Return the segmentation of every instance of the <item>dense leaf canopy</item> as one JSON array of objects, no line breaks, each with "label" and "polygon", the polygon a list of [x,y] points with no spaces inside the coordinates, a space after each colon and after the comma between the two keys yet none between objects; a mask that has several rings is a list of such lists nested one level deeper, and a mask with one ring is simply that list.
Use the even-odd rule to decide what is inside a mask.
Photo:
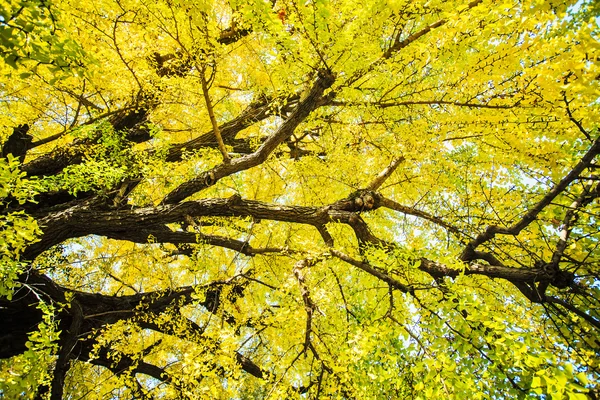
[{"label": "dense leaf canopy", "polygon": [[508,398],[575,399],[598,398],[600,382],[600,189],[598,176],[600,72],[598,5],[591,1],[552,1],[272,0],[93,0],[10,0],[0,5],[0,100],[1,166],[0,398],[98,399],[411,398]]}]

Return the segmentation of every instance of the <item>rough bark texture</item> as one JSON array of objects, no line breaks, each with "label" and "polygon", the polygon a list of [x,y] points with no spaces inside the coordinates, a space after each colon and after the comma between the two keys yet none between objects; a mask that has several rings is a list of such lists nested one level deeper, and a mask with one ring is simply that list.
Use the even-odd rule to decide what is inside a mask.
[{"label": "rough bark texture", "polygon": [[[167,149],[163,161],[174,164],[183,160],[185,152],[211,147],[231,146],[237,154],[176,187],[154,206],[135,206],[127,204],[127,196],[145,179],[139,173],[102,192],[90,190],[74,194],[64,190],[40,193],[33,202],[22,204],[4,200],[2,214],[24,211],[36,219],[42,231],[41,236],[22,251],[20,259],[29,265],[17,280],[20,285],[11,300],[0,297],[0,358],[6,359],[26,352],[28,336],[42,321],[42,312],[36,307],[42,300],[64,305],[56,315],[61,333],[51,387],[39,390],[49,392],[52,399],[62,399],[65,377],[72,362],[81,361],[104,367],[119,376],[129,373],[147,375],[165,383],[177,385],[166,369],[125,354],[118,354],[96,340],[106,328],[122,320],[178,339],[219,345],[207,339],[203,328],[180,312],[183,307],[193,303],[232,327],[260,327],[256,321],[242,321],[224,309],[223,304],[246,295],[248,285],[258,282],[252,276],[240,274],[229,279],[159,291],[144,292],[128,295],[110,295],[73,290],[55,283],[51,277],[35,269],[34,261],[46,251],[71,239],[93,235],[141,244],[155,243],[176,245],[173,257],[192,255],[196,246],[215,246],[248,256],[273,253],[286,257],[298,250],[278,247],[253,247],[247,241],[224,236],[205,234],[194,224],[210,216],[237,220],[267,221],[308,226],[328,251],[318,256],[323,259],[336,258],[347,266],[389,288],[392,301],[395,290],[415,298],[422,287],[404,282],[399,274],[379,267],[367,257],[372,248],[394,253],[402,247],[401,243],[382,239],[373,233],[368,218],[377,211],[396,212],[430,223],[456,237],[464,246],[460,260],[451,266],[425,257],[411,260],[417,272],[432,282],[426,289],[444,291],[444,282],[462,275],[504,280],[532,302],[550,305],[575,314],[600,332],[600,322],[596,316],[580,310],[570,302],[570,294],[588,295],[575,272],[562,269],[565,250],[578,213],[600,197],[600,187],[595,176],[573,203],[561,224],[561,239],[551,259],[541,259],[533,266],[520,265],[499,252],[498,236],[516,237],[536,220],[558,196],[565,195],[582,177],[583,172],[597,168],[596,159],[600,151],[600,139],[595,140],[568,173],[512,224],[483,226],[474,233],[468,233],[446,221],[445,217],[394,201],[381,194],[383,183],[406,162],[405,157],[393,156],[388,166],[363,188],[330,204],[320,205],[279,204],[246,199],[239,196],[200,198],[201,192],[223,179],[263,164],[287,143],[292,159],[308,154],[294,137],[297,130],[318,109],[325,106],[340,107],[348,104],[332,101],[345,86],[350,86],[415,41],[445,24],[447,20],[439,20],[401,39],[400,31],[381,58],[340,82],[328,67],[318,70],[306,95],[291,94],[256,97],[240,114],[219,125],[211,114],[213,129],[187,141],[173,144]],[[82,163],[89,152],[102,141],[102,131],[37,156],[27,153],[34,145],[27,125],[18,125],[2,147],[1,157],[13,156],[21,161],[21,169],[30,178],[56,175],[70,166]],[[140,91],[133,100],[105,118],[115,131],[121,132],[128,149],[151,140],[149,125],[161,100],[158,95],[148,95]],[[296,262],[293,273],[300,287],[301,298],[307,314],[303,355],[313,350],[313,319],[319,312],[307,283],[307,268],[316,264],[315,259],[306,258]],[[193,60],[181,53],[155,54],[150,59],[159,78],[185,77],[194,67]],[[273,116],[274,105],[283,103],[276,115],[283,121],[268,135],[261,136],[256,149],[247,138],[239,137],[241,132]],[[235,351],[235,358],[243,371],[259,379],[276,379],[272,373],[241,351]],[[348,226],[359,258],[342,252],[328,228],[336,224]],[[233,26],[221,33],[217,43],[229,45],[249,35],[251,31]],[[157,322],[166,312],[176,315],[177,326]],[[143,156],[156,156],[155,150],[143,150]],[[476,6],[482,1],[468,3],[467,10]],[[294,390],[303,394],[309,388],[301,387]],[[204,81],[206,99],[209,88]],[[222,143],[214,135],[219,131]]]}]

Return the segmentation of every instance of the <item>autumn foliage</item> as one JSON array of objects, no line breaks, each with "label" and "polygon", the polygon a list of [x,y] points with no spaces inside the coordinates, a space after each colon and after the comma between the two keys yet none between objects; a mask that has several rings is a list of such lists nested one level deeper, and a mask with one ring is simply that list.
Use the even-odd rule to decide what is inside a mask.
[{"label": "autumn foliage", "polygon": [[469,1],[347,0],[275,1],[7,0],[0,7],[0,229],[0,398],[71,399],[279,399],[284,398],[355,399],[524,398],[580,400],[600,397],[600,233],[599,122],[600,76],[599,7],[594,1]]}]

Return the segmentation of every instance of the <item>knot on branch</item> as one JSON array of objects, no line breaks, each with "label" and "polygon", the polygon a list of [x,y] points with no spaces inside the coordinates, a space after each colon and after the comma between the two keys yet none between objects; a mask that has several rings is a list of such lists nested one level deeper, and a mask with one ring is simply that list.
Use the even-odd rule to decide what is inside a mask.
[{"label": "knot on branch", "polygon": [[340,200],[331,207],[337,210],[355,212],[359,213],[363,211],[368,211],[376,209],[381,206],[381,197],[375,192],[366,190],[362,190],[350,194],[346,199]]},{"label": "knot on branch", "polygon": [[551,284],[559,289],[563,289],[569,287],[573,285],[575,280],[575,274],[569,271],[561,271],[556,272]]},{"label": "knot on branch", "polygon": [[326,89],[330,87],[331,87],[335,80],[335,75],[331,70],[327,69],[320,69],[318,72],[318,77],[320,82],[320,86]]},{"label": "knot on branch", "polygon": [[203,174],[203,178],[202,178],[205,185],[207,187],[211,186],[216,183],[216,180],[215,175],[213,171],[208,171]]},{"label": "knot on branch", "polygon": [[[363,210],[371,210],[375,208],[377,200],[375,193],[369,192],[364,192],[364,193],[354,199],[354,202],[356,206],[360,208],[361,212]],[[376,205],[379,206],[379,204]]]},{"label": "knot on branch", "polygon": [[242,199],[241,196],[237,193],[235,193],[227,199],[227,203],[232,206],[239,205],[242,203]]}]

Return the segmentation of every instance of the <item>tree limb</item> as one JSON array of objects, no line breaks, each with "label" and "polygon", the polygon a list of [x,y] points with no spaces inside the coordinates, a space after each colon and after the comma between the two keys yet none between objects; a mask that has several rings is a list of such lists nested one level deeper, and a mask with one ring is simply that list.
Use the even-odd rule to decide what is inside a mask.
[{"label": "tree limb", "polygon": [[319,100],[323,94],[323,92],[333,84],[335,77],[328,71],[321,71],[310,92],[306,98],[299,103],[292,113],[275,132],[260,147],[255,153],[237,158],[228,164],[221,164],[193,179],[181,185],[170,193],[163,199],[162,204],[173,204],[178,202],[205,188],[213,185],[222,178],[259,165],[265,161],[273,150],[281,143],[291,136],[298,125],[306,119],[311,112],[319,106]]},{"label": "tree limb", "polygon": [[475,251],[478,246],[494,238],[496,234],[511,235],[516,236],[536,218],[539,213],[570,185],[574,181],[578,178],[585,168],[589,166],[600,152],[600,138],[597,138],[586,153],[572,170],[556,185],[533,207],[517,222],[511,226],[507,228],[500,227],[495,225],[488,226],[486,230],[480,234],[467,245],[461,256],[462,261],[469,261],[474,259]]}]

